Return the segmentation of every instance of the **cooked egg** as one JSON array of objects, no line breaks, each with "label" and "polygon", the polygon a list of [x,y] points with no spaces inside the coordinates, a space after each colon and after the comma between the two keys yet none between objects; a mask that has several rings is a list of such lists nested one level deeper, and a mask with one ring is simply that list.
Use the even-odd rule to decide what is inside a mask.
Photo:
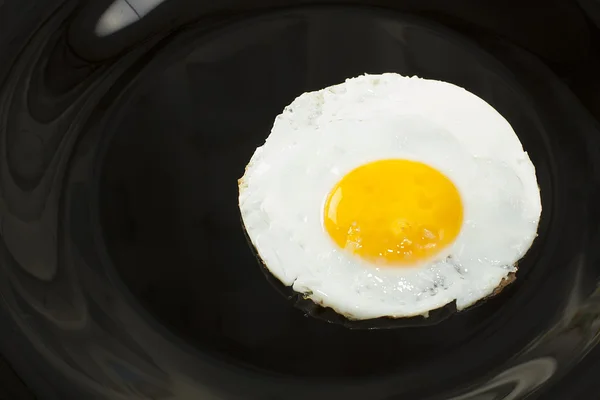
[{"label": "cooked egg", "polygon": [[239,202],[243,223],[253,245],[268,271],[284,284],[315,302],[354,320],[382,317],[400,318],[421,315],[455,301],[457,309],[461,310],[490,295],[516,271],[518,262],[530,248],[536,236],[541,212],[541,202],[534,166],[509,123],[491,106],[475,95],[453,84],[388,73],[381,75],[364,75],[319,91],[301,94],[277,118],[265,144],[255,151],[239,184]]}]

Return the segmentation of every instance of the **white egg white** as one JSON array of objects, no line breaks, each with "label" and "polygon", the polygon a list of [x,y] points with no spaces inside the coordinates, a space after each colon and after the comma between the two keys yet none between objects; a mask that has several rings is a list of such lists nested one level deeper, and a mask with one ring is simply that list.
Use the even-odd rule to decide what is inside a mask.
[{"label": "white egg white", "polygon": [[[349,79],[345,83],[299,96],[278,116],[267,140],[253,155],[240,182],[239,204],[244,225],[253,244],[268,270],[283,283],[316,302],[352,319],[366,319],[386,316],[396,318],[423,315],[456,300],[457,309],[463,309],[490,295],[515,268],[535,239],[541,212],[541,202],[534,166],[509,123],[492,107],[480,98],[453,84],[388,73],[381,75],[367,75]],[[435,258],[409,268],[392,268],[373,265],[339,248],[323,228],[323,203],[333,187],[346,173],[368,162],[388,158],[408,159],[423,162],[437,169],[451,179],[459,190],[464,205],[464,222],[458,238]]]}]

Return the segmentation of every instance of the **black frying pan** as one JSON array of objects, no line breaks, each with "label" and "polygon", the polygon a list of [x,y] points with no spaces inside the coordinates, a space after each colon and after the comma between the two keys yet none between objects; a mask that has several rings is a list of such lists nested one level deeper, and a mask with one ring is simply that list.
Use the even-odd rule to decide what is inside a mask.
[{"label": "black frying pan", "polygon": [[[69,325],[22,317],[32,306],[41,304],[41,284],[22,271],[29,265],[23,247],[4,240],[12,226],[4,224],[2,253],[7,276],[0,289],[19,328],[37,347],[52,349],[44,357],[88,392],[104,398],[133,395],[132,387],[150,397],[205,398],[207,389],[215,398],[272,399],[517,399],[547,388],[570,369],[596,342],[598,258],[598,126],[572,95],[535,57],[490,36],[471,41],[446,28],[416,17],[380,9],[352,7],[314,7],[280,11],[241,19],[206,32],[191,25],[159,40],[146,42],[106,68],[93,71],[105,85],[88,89],[100,95],[87,99],[94,105],[73,124],[78,135],[70,157],[59,156],[66,167],[56,236],[61,255],[62,286],[50,291],[70,300]],[[316,308],[298,307],[269,284],[244,236],[237,207],[237,181],[255,148],[265,140],[275,116],[296,96],[360,74],[394,72],[453,82],[488,101],[511,123],[536,167],[544,207],[537,241],[520,264],[516,282],[491,299],[461,313],[446,312],[424,323],[405,322],[391,326],[378,321],[358,327]],[[58,82],[53,91],[35,92],[44,86],[29,86],[30,99],[43,99],[69,87]],[[31,119],[51,118],[43,101],[28,104]],[[18,133],[23,116],[10,111],[6,125]],[[25,219],[14,204],[10,215]],[[131,383],[145,381],[147,393]],[[12,168],[12,179],[17,182],[19,169]],[[103,380],[111,375],[113,389]]]}]

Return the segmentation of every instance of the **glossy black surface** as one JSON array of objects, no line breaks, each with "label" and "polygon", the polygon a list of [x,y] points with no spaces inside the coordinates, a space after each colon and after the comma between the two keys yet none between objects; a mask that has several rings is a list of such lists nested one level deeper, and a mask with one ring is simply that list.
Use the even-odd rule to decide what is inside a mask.
[{"label": "glossy black surface", "polygon": [[[25,368],[10,345],[1,347],[41,398],[147,399],[505,399],[589,395],[591,378],[569,388],[563,382],[587,375],[594,367],[593,358],[579,362],[597,343],[600,322],[598,222],[600,133],[598,124],[557,76],[529,52],[483,30],[468,39],[432,20],[472,33],[475,28],[432,13],[415,16],[384,10],[350,7],[312,7],[192,24],[171,32],[155,13],[133,12],[142,25],[104,37],[110,25],[93,24],[109,3],[40,5],[20,4],[31,16],[40,7],[26,46],[4,45],[0,72],[4,78],[0,96],[0,189],[2,338],[21,343],[20,358],[37,368]],[[544,205],[539,237],[521,265],[517,281],[497,297],[471,310],[451,316],[437,325],[388,330],[354,330],[306,317],[266,281],[242,232],[237,207],[237,181],[255,147],[263,142],[275,117],[297,94],[336,83],[352,75],[390,71],[455,82],[487,100],[510,121],[536,166]],[[537,52],[568,82],[581,82],[574,59],[588,57],[593,33],[575,23],[585,41],[556,46],[572,53],[565,59],[550,46]],[[176,25],[192,20],[195,12],[176,2],[164,15],[179,15]],[[561,10],[583,19],[575,7]],[[521,47],[532,47],[530,40],[521,38]],[[12,43],[26,43],[15,34]]]}]

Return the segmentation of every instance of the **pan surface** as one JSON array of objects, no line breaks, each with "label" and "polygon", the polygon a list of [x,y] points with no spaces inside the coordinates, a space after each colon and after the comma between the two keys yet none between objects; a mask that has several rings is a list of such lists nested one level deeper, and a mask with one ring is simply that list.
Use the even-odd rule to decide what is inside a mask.
[{"label": "pan surface", "polygon": [[[600,323],[600,295],[596,291],[600,270],[599,222],[600,134],[598,126],[573,95],[535,57],[494,38],[474,42],[446,28],[414,16],[379,9],[356,7],[305,7],[241,18],[207,32],[192,24],[156,40],[150,40],[108,66],[85,72],[96,75],[95,83],[81,90],[62,81],[46,82],[38,69],[52,63],[30,64],[4,92],[0,110],[7,132],[22,132],[43,126],[68,132],[45,147],[45,166],[62,185],[56,198],[50,184],[46,210],[57,210],[54,218],[44,217],[41,233],[51,228],[57,254],[40,252],[33,258],[27,248],[15,239],[35,217],[26,193],[46,182],[9,156],[2,160],[2,264],[7,277],[0,282],[0,290],[18,327],[57,371],[100,399],[141,394],[147,398],[270,399],[518,399],[545,394],[596,345]],[[351,329],[329,318],[309,317],[269,283],[250,248],[241,225],[237,203],[237,182],[255,148],[263,143],[277,114],[299,94],[332,85],[359,74],[393,72],[452,82],[485,99],[510,122],[536,167],[543,208],[538,239],[521,263],[516,281],[496,296],[467,311],[445,315],[437,323],[381,329]],[[5,134],[10,151],[34,157],[38,140],[20,141]],[[37,260],[52,256],[58,261],[53,271]],[[40,54],[59,45],[50,35]],[[27,317],[44,311],[44,320]]]}]

